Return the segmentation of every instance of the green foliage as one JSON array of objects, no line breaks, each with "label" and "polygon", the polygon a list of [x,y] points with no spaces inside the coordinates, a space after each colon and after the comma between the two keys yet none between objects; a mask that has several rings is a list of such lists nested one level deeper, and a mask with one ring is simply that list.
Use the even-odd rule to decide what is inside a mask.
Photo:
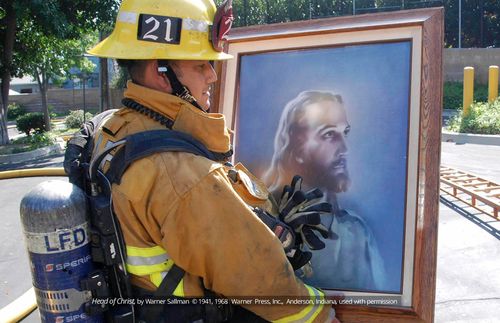
[{"label": "green foliage", "polygon": [[[82,110],[74,110],[69,112],[71,113],[66,117],[64,122],[67,128],[80,128],[84,122],[84,111]],[[85,114],[85,120],[90,120],[93,116],[91,113],[87,112]]]},{"label": "green foliage", "polygon": [[130,78],[126,68],[120,67],[119,66],[118,74],[117,72],[111,81],[111,87],[115,89],[124,89],[126,86],[127,82]]},{"label": "green foliage", "polygon": [[[312,19],[327,17],[347,15],[352,14],[352,0],[339,0],[335,1],[327,0],[296,0],[292,1],[288,0],[233,0],[233,6],[235,18],[234,25],[236,27],[243,26],[285,22]],[[223,0],[215,0],[216,4],[220,5]]]},{"label": "green foliage", "polygon": [[445,82],[443,92],[443,109],[458,109],[462,106],[463,96],[463,84],[460,82]]},{"label": "green foliage", "polygon": [[28,136],[30,136],[31,132],[40,133],[44,132],[46,130],[46,126],[44,120],[44,116],[42,113],[38,113],[28,113],[21,116],[16,119],[16,126],[19,131],[24,132]]},{"label": "green foliage", "polygon": [[7,119],[10,120],[15,120],[20,116],[26,113],[26,112],[22,106],[16,103],[10,103],[7,110]]},{"label": "green foliage", "polygon": [[13,58],[14,65],[17,67],[18,74],[22,75],[29,74],[38,77],[41,82],[46,82],[50,79],[56,79],[68,76],[67,73],[73,66],[87,71],[94,68],[94,64],[82,56],[86,48],[96,41],[95,35],[91,34],[75,39],[61,39],[54,36],[44,34],[44,27],[35,25],[33,21],[23,21],[17,33],[16,53]]},{"label": "green foliage", "polygon": [[474,103],[471,107],[467,116],[463,117],[463,110],[460,110],[459,114],[451,120],[448,129],[454,131],[463,133],[486,134],[493,134],[497,135],[500,134],[500,98],[497,98],[497,100],[491,103],[481,102]]},{"label": "green foliage", "polygon": [[[0,54],[0,73],[2,77],[2,83],[8,85],[12,76],[19,77],[28,74],[37,78],[43,94],[46,90],[48,79],[58,76],[62,76],[69,65],[78,67],[79,63],[82,59],[82,55],[91,43],[97,43],[95,35],[100,31],[107,32],[113,24],[120,4],[120,0],[71,0],[17,0],[17,1],[0,1],[0,33]],[[0,143],[7,143],[7,136],[3,131],[0,135]],[[1,126],[5,128],[5,118],[0,119]],[[3,102],[8,103],[8,98],[3,97]],[[46,108],[46,99],[42,103]],[[76,64],[72,64],[71,60],[76,61]]]},{"label": "green foliage", "polygon": [[22,137],[18,139],[13,141],[12,144],[21,146],[11,152],[13,153],[17,153],[36,149],[52,145],[56,143],[56,137],[52,133],[46,132],[41,133],[36,133],[32,136]]},{"label": "green foliage", "polygon": [[479,102],[483,102],[488,100],[488,86],[486,85],[479,84],[475,84],[474,89],[474,101]]},{"label": "green foliage", "polygon": [[[463,82],[445,82],[443,92],[443,109],[461,109],[463,102]],[[474,101],[479,102],[486,101],[488,97],[488,87],[485,85],[475,84],[474,89]]]},{"label": "green foliage", "polygon": [[[445,10],[445,47],[458,47],[459,12],[459,2],[462,6],[462,24],[461,43],[462,47],[486,47],[491,46],[500,47],[500,2],[496,0],[486,0],[476,1],[454,0],[435,1],[429,0],[413,0],[407,1],[395,0],[347,0],[233,0],[233,6],[235,18],[234,27],[274,23],[330,17],[352,15],[355,7],[355,14],[365,14],[378,12],[443,6]],[[221,4],[223,0],[216,0],[217,5]]]},{"label": "green foliage", "polygon": [[48,107],[49,117],[52,119],[56,118],[58,116],[56,112],[55,113],[55,109],[54,106],[49,104]]},{"label": "green foliage", "polygon": [[445,8],[445,42],[447,47],[458,47],[459,13],[459,7],[460,1],[462,6],[462,39],[461,44],[463,48],[472,47],[487,47],[489,46],[500,47],[500,2],[493,0],[470,1],[458,0],[447,0],[442,2]]}]

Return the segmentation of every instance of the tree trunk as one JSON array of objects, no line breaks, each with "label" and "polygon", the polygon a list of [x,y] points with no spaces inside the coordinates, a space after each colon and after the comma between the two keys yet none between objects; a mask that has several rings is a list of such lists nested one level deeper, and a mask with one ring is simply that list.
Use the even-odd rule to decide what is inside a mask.
[{"label": "tree trunk", "polygon": [[1,66],[3,67],[1,70],[1,91],[2,105],[0,108],[0,144],[8,144],[9,142],[7,123],[7,111],[9,100],[9,92],[11,76],[12,60],[13,50],[16,28],[16,16],[12,0],[3,1],[3,8],[7,15],[2,19],[0,27],[5,28],[5,37],[3,41],[3,54],[1,58]]},{"label": "tree trunk", "polygon": [[[109,83],[108,62],[107,58],[99,58],[100,76],[100,112],[110,109],[110,88]],[[105,33],[101,32],[99,34],[101,42],[107,35]]]},{"label": "tree trunk", "polygon": [[248,26],[248,0],[243,0],[243,24],[244,26]]},{"label": "tree trunk", "polygon": [[36,71],[35,72],[35,73],[39,87],[41,96],[42,106],[42,111],[44,115],[45,130],[50,132],[51,128],[50,119],[50,115],[48,109],[47,95],[48,83],[47,78],[45,72],[41,71],[42,72]]},{"label": "tree trunk", "polygon": [[100,111],[102,112],[109,109],[110,107],[109,83],[108,68],[107,69],[108,62],[107,58],[101,58],[99,59],[100,71]]},{"label": "tree trunk", "polygon": [[266,23],[269,24],[271,23],[271,12],[270,12],[271,10],[269,0],[267,0],[265,1],[266,5]]}]

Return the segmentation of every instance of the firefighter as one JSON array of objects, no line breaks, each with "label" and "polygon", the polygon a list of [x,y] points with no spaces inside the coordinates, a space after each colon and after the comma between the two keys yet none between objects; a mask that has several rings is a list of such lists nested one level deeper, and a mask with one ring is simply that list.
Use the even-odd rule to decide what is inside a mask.
[{"label": "firefighter", "polygon": [[[94,139],[93,156],[128,135],[149,130],[170,129],[190,135],[219,157],[219,162],[186,152],[164,152],[145,157],[132,163],[119,182],[112,186],[113,208],[121,226],[126,250],[126,267],[131,276],[131,282],[140,295],[154,294],[173,267],[181,268],[184,274],[172,289],[175,297],[203,297],[209,292],[221,297],[251,297],[257,299],[273,297],[284,297],[296,304],[270,305],[264,306],[252,301],[218,316],[216,320],[240,322],[278,321],[327,322],[336,321],[334,309],[317,301],[325,297],[321,290],[306,285],[297,278],[280,241],[256,214],[255,209],[271,214],[278,212],[264,185],[241,165],[233,166],[227,162],[231,155],[230,135],[223,115],[207,112],[210,106],[211,86],[218,78],[210,61],[231,59],[230,55],[223,52],[223,44],[232,23],[231,1],[224,3],[218,11],[211,0],[123,0],[113,33],[88,52],[92,55],[117,59],[119,64],[127,68],[131,78],[124,94],[123,107],[108,117],[96,132]],[[138,308],[139,316],[146,321],[184,322],[200,320],[211,321],[206,311],[190,306],[173,309],[166,305],[157,319],[152,319],[144,308]],[[113,157],[112,152],[99,166],[105,171]]]}]

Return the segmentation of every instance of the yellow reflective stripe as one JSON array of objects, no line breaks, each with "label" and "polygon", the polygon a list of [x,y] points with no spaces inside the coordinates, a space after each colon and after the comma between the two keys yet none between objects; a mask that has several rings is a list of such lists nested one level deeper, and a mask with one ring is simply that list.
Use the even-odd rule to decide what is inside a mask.
[{"label": "yellow reflective stripe", "polygon": [[144,248],[138,247],[126,246],[127,256],[149,257],[160,256],[158,255],[166,254],[166,252],[162,247],[158,246]]},{"label": "yellow reflective stripe", "polygon": [[184,283],[183,285],[184,280],[182,278],[181,280],[176,288],[173,293],[174,296],[181,297],[185,297],[184,288]]},{"label": "yellow reflective stripe", "polygon": [[[145,248],[126,246],[127,256],[127,269],[129,273],[136,275],[144,276],[148,275],[155,286],[159,286],[168,272],[174,264],[173,260],[168,259],[168,255],[162,247],[158,246]],[[173,293],[174,296],[185,297],[184,290],[183,278],[176,287]]]},{"label": "yellow reflective stripe", "polygon": [[[160,273],[155,273],[151,275],[150,274],[150,279],[156,287],[160,287],[159,286],[168,272],[162,272]],[[177,286],[173,293],[173,296],[181,297],[185,297],[183,279],[181,279],[181,280]]]},{"label": "yellow reflective stripe", "polygon": [[169,260],[166,251],[162,247],[158,246],[143,248],[140,247],[126,246],[127,256],[127,269],[131,274],[138,275],[149,275],[156,272],[168,271],[173,266],[173,261]]},{"label": "yellow reflective stripe", "polygon": [[166,253],[161,255],[150,257],[145,257],[133,256],[127,255],[127,261],[126,259],[127,264],[131,265],[140,266],[148,266],[160,264],[164,263],[168,261],[168,257]]},{"label": "yellow reflective stripe", "polygon": [[161,283],[163,278],[162,273],[163,272],[156,272],[158,273],[151,274],[150,277],[151,282],[158,288]]},{"label": "yellow reflective stripe", "polygon": [[127,271],[132,274],[137,275],[143,276],[144,275],[149,275],[153,273],[165,271],[167,271],[171,268],[173,264],[173,260],[169,260],[165,262],[160,264],[152,265],[145,265],[139,266],[128,264],[127,265]]},{"label": "yellow reflective stripe", "polygon": [[319,300],[324,298],[324,294],[321,291],[306,285],[305,286],[307,289],[313,303],[306,306],[303,310],[298,313],[282,318],[273,322],[281,323],[298,322],[304,323],[309,322],[313,322],[314,320],[322,310],[323,306],[319,301]]}]

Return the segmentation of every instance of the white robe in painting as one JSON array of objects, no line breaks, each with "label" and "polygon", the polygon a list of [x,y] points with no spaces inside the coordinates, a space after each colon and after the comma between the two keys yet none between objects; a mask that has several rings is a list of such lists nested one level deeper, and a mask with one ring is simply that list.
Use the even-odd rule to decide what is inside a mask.
[{"label": "white robe in painting", "polygon": [[311,262],[313,273],[311,277],[303,279],[305,282],[314,286],[330,289],[374,291],[384,291],[386,276],[383,261],[372,233],[366,222],[362,218],[351,211],[340,209],[334,215],[322,216],[322,222],[338,237],[324,240],[326,246],[323,250],[312,251],[313,255]]}]

